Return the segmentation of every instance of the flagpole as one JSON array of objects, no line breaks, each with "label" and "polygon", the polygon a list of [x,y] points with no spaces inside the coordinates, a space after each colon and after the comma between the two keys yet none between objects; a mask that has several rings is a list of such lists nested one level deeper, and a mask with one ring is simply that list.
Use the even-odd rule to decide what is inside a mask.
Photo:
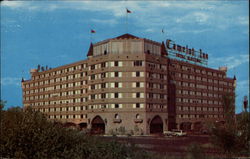
[{"label": "flagpole", "polygon": [[127,7],[126,10],[126,33],[128,33],[128,16]]},{"label": "flagpole", "polygon": [[162,32],[162,41],[164,41],[164,27],[161,32]]},{"label": "flagpole", "polygon": [[90,38],[91,42],[94,42],[94,39],[92,34],[96,33],[96,31],[92,29],[91,30],[90,32],[91,36],[90,35],[91,40]]},{"label": "flagpole", "polygon": [[94,33],[90,33],[90,40],[92,44],[93,39],[92,34]]}]

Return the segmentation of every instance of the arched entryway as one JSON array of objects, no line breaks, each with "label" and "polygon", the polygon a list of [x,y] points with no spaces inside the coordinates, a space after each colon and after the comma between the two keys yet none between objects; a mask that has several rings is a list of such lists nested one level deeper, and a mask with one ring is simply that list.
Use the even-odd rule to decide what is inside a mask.
[{"label": "arched entryway", "polygon": [[184,122],[180,124],[180,129],[184,131],[190,131],[191,129],[191,124],[193,123],[189,122]]},{"label": "arched entryway", "polygon": [[151,121],[150,126],[150,133],[153,134],[159,134],[163,133],[163,122],[161,118],[159,116],[155,116]]},{"label": "arched entryway", "polygon": [[104,134],[105,132],[105,124],[103,120],[100,116],[97,116],[92,120],[91,125],[91,133],[94,134]]}]

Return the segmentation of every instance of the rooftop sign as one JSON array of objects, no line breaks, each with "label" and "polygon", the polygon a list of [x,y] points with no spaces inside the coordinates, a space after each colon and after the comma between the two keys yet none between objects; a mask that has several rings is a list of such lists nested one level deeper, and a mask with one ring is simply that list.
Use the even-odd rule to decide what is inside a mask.
[{"label": "rooftop sign", "polygon": [[170,58],[178,59],[179,60],[189,62],[194,64],[207,65],[208,55],[209,54],[203,53],[201,49],[198,50],[200,51],[196,51],[193,47],[192,49],[188,48],[188,46],[184,47],[180,45],[175,44],[172,40],[167,39],[166,44],[168,54]]}]

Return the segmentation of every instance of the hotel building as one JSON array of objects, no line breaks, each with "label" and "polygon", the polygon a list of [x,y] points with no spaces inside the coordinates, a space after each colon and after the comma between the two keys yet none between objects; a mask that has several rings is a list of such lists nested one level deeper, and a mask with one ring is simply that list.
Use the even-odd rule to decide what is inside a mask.
[{"label": "hotel building", "polygon": [[[52,120],[57,120],[67,124],[73,124],[83,128],[88,128],[94,133],[103,133],[110,134],[114,133],[141,134],[161,133],[165,130],[177,129],[188,130],[200,130],[203,124],[207,121],[223,121],[223,108],[222,99],[223,95],[228,94],[234,96],[235,85],[236,79],[226,77],[226,68],[221,68],[217,70],[200,65],[208,59],[207,54],[200,54],[204,57],[194,58],[195,51],[172,43],[170,40],[165,44],[142,38],[137,37],[130,34],[125,34],[115,38],[109,39],[90,45],[86,60],[85,60],[51,69],[43,68],[31,69],[31,80],[22,80],[23,98],[24,107],[30,106],[34,109],[44,113]],[[191,57],[191,60],[182,60],[183,56]]]}]

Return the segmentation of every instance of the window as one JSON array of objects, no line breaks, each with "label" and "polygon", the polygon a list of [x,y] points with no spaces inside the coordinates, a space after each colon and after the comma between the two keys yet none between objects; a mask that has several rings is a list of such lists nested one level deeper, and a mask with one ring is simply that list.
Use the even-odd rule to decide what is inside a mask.
[{"label": "window", "polygon": [[164,79],[164,75],[162,74],[160,74],[160,79]]},{"label": "window", "polygon": [[105,78],[106,77],[106,73],[101,73],[101,78]]},{"label": "window", "polygon": [[115,61],[114,64],[114,66],[119,66],[119,62],[117,61]]},{"label": "window", "polygon": [[138,114],[136,114],[136,119],[140,119],[140,115]]},{"label": "window", "polygon": [[120,116],[117,114],[115,114],[114,118],[116,119],[120,119]]},{"label": "window", "polygon": [[198,118],[202,118],[206,117],[202,114],[198,116],[200,117]]},{"label": "window", "polygon": [[153,83],[150,83],[148,84],[149,88],[153,88]]},{"label": "window", "polygon": [[94,70],[95,69],[95,65],[91,65],[91,70]]},{"label": "window", "polygon": [[106,93],[102,93],[101,96],[102,99],[105,99],[106,97]]},{"label": "window", "polygon": [[140,103],[136,103],[136,108],[140,108]]},{"label": "window", "polygon": [[101,63],[101,68],[102,68],[106,67],[106,63],[104,62]]},{"label": "window", "polygon": [[101,88],[106,88],[106,83],[101,83]]},{"label": "window", "polygon": [[119,98],[119,93],[114,93],[115,98]]},{"label": "window", "polygon": [[119,77],[119,72],[115,72],[115,77]]},{"label": "window", "polygon": [[140,98],[140,93],[138,91],[136,94],[136,98]]},{"label": "window", "polygon": [[117,82],[115,82],[115,88],[118,88],[119,87],[119,83]]},{"label": "window", "polygon": [[140,72],[138,70],[136,73],[136,77],[140,77]]},{"label": "window", "polygon": [[160,99],[164,99],[164,94],[160,94]]},{"label": "window", "polygon": [[94,80],[95,79],[95,75],[91,75],[91,80]]},{"label": "window", "polygon": [[164,89],[164,85],[162,84],[160,84],[160,89]]},{"label": "window", "polygon": [[119,104],[115,104],[115,108],[119,108]]},{"label": "window", "polygon": [[152,78],[153,77],[153,73],[149,72],[151,73],[148,73],[148,77]]},{"label": "window", "polygon": [[141,61],[138,60],[136,61],[134,61],[134,66],[142,66],[142,61],[140,60]]},{"label": "window", "polygon": [[140,87],[140,82],[136,82],[136,87]]}]

